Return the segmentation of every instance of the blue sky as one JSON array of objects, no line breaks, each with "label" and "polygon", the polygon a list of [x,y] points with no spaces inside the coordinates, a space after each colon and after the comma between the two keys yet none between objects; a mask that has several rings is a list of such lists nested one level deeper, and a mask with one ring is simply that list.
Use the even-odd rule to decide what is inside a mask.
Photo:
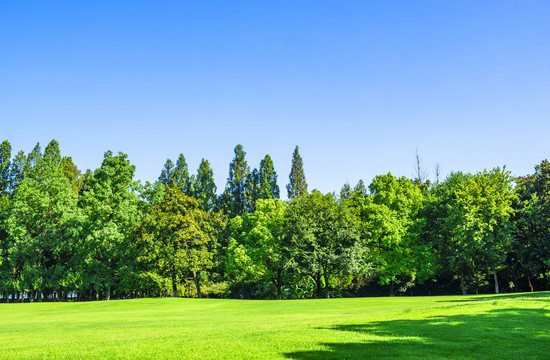
[{"label": "blue sky", "polygon": [[38,141],[44,146],[53,138],[59,141],[63,155],[70,155],[82,170],[99,167],[105,150],[126,152],[136,167],[136,179],[155,181],[167,159],[183,153],[194,172],[203,157],[211,161],[219,193],[223,190],[236,143],[243,144],[250,167],[257,167],[265,154],[272,155],[282,191],[287,182],[294,145],[299,145],[309,186],[325,192],[338,191],[345,182],[353,185],[362,177],[368,184],[375,175],[389,173],[413,177],[416,147],[433,178],[433,166],[439,162],[443,173],[459,170],[469,173],[504,165],[516,176],[533,172],[533,167],[550,154],[550,3],[546,1],[81,1],[47,1],[4,1],[0,6],[0,138],[9,140],[15,150],[30,151]]}]

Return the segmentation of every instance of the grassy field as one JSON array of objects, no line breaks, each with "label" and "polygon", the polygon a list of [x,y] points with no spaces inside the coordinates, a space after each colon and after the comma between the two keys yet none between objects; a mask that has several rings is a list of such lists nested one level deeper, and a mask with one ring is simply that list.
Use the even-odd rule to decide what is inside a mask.
[{"label": "grassy field", "polygon": [[550,293],[482,296],[367,298],[320,300],[262,301],[198,299],[149,299],[75,303],[0,304],[0,358],[74,359],[85,358],[133,359],[138,358],[163,359],[175,358],[190,359],[387,359],[550,359]]}]

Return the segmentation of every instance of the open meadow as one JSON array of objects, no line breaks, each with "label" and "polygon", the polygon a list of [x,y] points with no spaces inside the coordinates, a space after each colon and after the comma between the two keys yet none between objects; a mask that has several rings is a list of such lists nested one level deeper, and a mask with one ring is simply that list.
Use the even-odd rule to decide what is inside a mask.
[{"label": "open meadow", "polygon": [[165,298],[73,303],[0,304],[0,359],[28,358],[53,359],[97,358],[124,359],[148,358],[153,359],[244,359],[370,359],[387,358],[418,359],[548,359],[550,355],[550,292],[507,295],[371,298],[270,301]]}]

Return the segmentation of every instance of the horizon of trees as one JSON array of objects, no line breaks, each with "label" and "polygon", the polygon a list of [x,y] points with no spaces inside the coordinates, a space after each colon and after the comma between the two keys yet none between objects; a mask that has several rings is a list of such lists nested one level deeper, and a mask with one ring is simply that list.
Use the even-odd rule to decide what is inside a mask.
[{"label": "horizon of trees", "polygon": [[270,156],[266,154],[257,168],[250,168],[242,145],[236,145],[225,188],[218,196],[213,172],[207,159],[202,159],[196,174],[191,174],[184,155],[180,154],[175,163],[168,158],[156,183],[134,181],[135,167],[124,153],[106,152],[100,168],[83,172],[77,168],[70,156],[62,156],[58,142],[53,139],[43,151],[38,143],[27,155],[22,150],[13,155],[9,140],[0,143],[0,301],[90,300],[152,296],[224,297],[243,298],[293,298],[398,295],[417,295],[548,290],[550,266],[550,163],[544,159],[530,175],[514,177],[504,167],[473,173],[452,172],[444,179],[440,179],[440,168],[436,166],[436,182],[429,182],[417,151],[415,179],[384,174],[376,176],[368,186],[361,179],[355,187],[344,184],[339,194],[309,191],[298,146],[292,155],[286,201],[281,200],[276,171]]}]

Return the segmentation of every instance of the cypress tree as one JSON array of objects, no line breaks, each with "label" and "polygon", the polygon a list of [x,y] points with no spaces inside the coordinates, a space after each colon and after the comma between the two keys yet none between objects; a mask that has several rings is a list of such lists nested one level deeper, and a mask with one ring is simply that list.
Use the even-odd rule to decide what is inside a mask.
[{"label": "cypress tree", "polygon": [[28,175],[29,171],[35,166],[42,157],[42,155],[41,148],[39,143],[37,143],[33,150],[29,153],[27,157],[25,173]]},{"label": "cypress tree", "polygon": [[60,165],[61,161],[61,156],[59,147],[59,143],[54,139],[46,146],[44,153],[44,158],[49,161],[51,161],[53,165],[58,166]]},{"label": "cypress tree", "polygon": [[10,184],[10,171],[11,149],[11,144],[5,139],[0,146],[0,196],[6,195]]},{"label": "cypress tree", "polygon": [[243,214],[245,211],[246,202],[245,195],[246,182],[248,173],[250,172],[249,167],[245,159],[246,153],[243,149],[242,145],[238,144],[234,150],[235,156],[229,166],[229,175],[224,193],[221,197],[221,207],[230,217],[234,217]]},{"label": "cypress tree", "polygon": [[203,211],[209,211],[213,209],[215,205],[216,199],[216,192],[217,188],[214,179],[213,175],[213,171],[210,167],[209,162],[203,158],[197,171],[197,174],[195,182],[195,197],[200,200],[201,200],[200,207]]},{"label": "cypress tree", "polygon": [[288,198],[291,200],[299,197],[303,195],[307,194],[307,185],[303,168],[303,162],[301,157],[299,153],[299,148],[297,145],[293,154],[291,171],[289,177],[290,182],[287,186]]},{"label": "cypress tree", "polygon": [[16,155],[10,165],[10,185],[9,183],[10,192],[13,194],[21,181],[26,177],[27,173],[27,158],[24,152],[21,149]]},{"label": "cypress tree", "polygon": [[260,191],[260,175],[258,170],[255,167],[252,171],[247,174],[245,187],[245,191],[246,211],[250,213],[254,212],[256,207],[256,201],[258,200]]},{"label": "cypress tree", "polygon": [[174,172],[172,184],[171,186],[178,188],[184,192],[188,196],[195,196],[194,193],[193,184],[192,180],[189,175],[188,166],[185,158],[183,154],[180,154],[178,158]]},{"label": "cypress tree", "polygon": [[280,196],[280,191],[279,187],[277,183],[277,174],[274,167],[271,157],[267,154],[260,163],[259,176],[259,199],[278,199]]},{"label": "cypress tree", "polygon": [[167,159],[167,160],[161,173],[157,181],[165,185],[172,186],[173,186],[174,170],[174,165],[171,159]]}]

